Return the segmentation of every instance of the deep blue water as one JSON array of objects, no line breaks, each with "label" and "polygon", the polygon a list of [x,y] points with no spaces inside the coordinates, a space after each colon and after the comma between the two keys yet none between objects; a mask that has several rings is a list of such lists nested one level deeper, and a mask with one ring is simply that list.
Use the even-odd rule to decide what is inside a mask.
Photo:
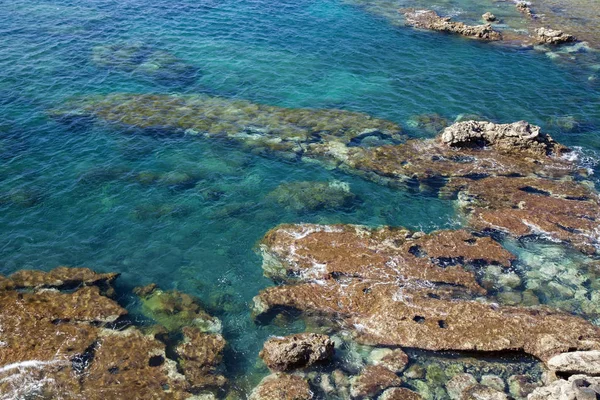
[{"label": "deep blue water", "polygon": [[[233,307],[222,316],[238,374],[254,365],[259,347],[268,334],[286,332],[284,328],[255,326],[250,319],[247,302],[270,282],[263,277],[254,246],[267,230],[283,222],[388,224],[428,230],[459,225],[453,204],[435,198],[396,190],[315,166],[256,156],[230,144],[191,138],[163,138],[95,126],[65,127],[48,116],[48,111],[73,97],[118,92],[204,93],[286,107],[339,108],[364,112],[405,125],[414,114],[437,113],[451,120],[461,113],[478,114],[502,123],[523,119],[539,124],[567,145],[581,146],[592,158],[600,148],[600,83],[588,79],[593,73],[586,64],[556,62],[541,53],[395,27],[361,9],[333,0],[258,0],[192,1],[181,0],[59,1],[18,0],[0,2],[0,197],[0,274],[7,274],[22,268],[49,269],[59,265],[86,266],[99,270],[122,272],[121,285],[128,287],[155,282],[165,289],[176,288],[197,295],[208,302],[211,295],[226,293]],[[91,61],[93,47],[134,42],[169,52],[199,71],[193,79],[164,81],[149,75],[98,66]],[[266,196],[284,181],[328,181],[337,179],[348,183],[358,199],[351,208],[303,213],[285,211]],[[181,186],[165,183],[141,184],[131,177],[142,171],[187,173],[196,177],[192,183]],[[550,122],[555,118],[567,116],[580,120],[580,128],[568,133]],[[432,134],[406,126],[408,135],[420,137]]]}]

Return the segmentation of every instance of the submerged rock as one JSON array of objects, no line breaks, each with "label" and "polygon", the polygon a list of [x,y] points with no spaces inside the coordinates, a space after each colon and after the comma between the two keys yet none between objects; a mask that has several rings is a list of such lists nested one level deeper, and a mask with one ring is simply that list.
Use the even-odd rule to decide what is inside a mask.
[{"label": "submerged rock", "polygon": [[95,65],[102,67],[120,70],[147,77],[169,85],[190,84],[195,80],[198,73],[198,69],[166,51],[155,49],[151,46],[140,43],[123,43],[117,44],[98,46],[94,47],[92,51],[92,60]]},{"label": "submerged rock", "polygon": [[378,394],[391,387],[401,386],[402,380],[397,375],[388,369],[382,366],[367,366],[361,373],[352,380],[351,385],[351,395],[353,399],[375,398]]},{"label": "submerged rock", "polygon": [[590,350],[600,349],[600,329],[580,318],[545,308],[501,307],[490,302],[469,300],[469,293],[485,293],[472,276],[460,266],[441,268],[434,264],[435,254],[447,259],[458,258],[463,248],[463,260],[481,259],[479,254],[487,254],[489,261],[509,260],[505,253],[496,251],[494,242],[465,237],[466,233],[457,232],[460,242],[448,231],[452,245],[446,246],[437,241],[439,233],[424,236],[421,241],[410,239],[406,231],[386,229],[370,231],[362,227],[346,226],[285,225],[267,234],[261,248],[265,255],[267,275],[283,279],[288,284],[264,289],[254,300],[254,313],[261,319],[285,309],[295,309],[310,315],[322,316],[353,332],[358,342],[372,345],[412,347],[431,350],[496,351],[523,351],[544,360],[569,349]]},{"label": "submerged rock", "polygon": [[326,361],[332,358],[334,351],[334,344],[326,335],[310,333],[304,333],[283,337],[275,337],[271,338],[266,341],[260,354],[260,356],[270,370],[282,372],[308,367],[316,363]]},{"label": "submerged rock", "polygon": [[485,40],[502,40],[501,34],[493,29],[490,24],[470,26],[460,22],[451,21],[451,17],[442,17],[432,10],[414,10],[404,14],[407,24],[419,28],[458,34],[468,37]]},{"label": "submerged rock", "polygon": [[380,400],[422,400],[422,397],[417,393],[405,388],[391,388],[384,391],[378,398]]},{"label": "submerged rock", "polygon": [[251,393],[249,400],[309,400],[314,398],[313,392],[310,389],[308,382],[304,379],[298,376],[281,373],[275,373],[264,378],[256,388]]},{"label": "submerged rock", "polygon": [[350,207],[356,200],[356,196],[351,192],[348,184],[342,181],[322,182],[290,182],[282,184],[269,194],[266,199],[271,200],[288,209],[298,212],[313,212],[322,209],[330,209],[332,210],[346,208]]},{"label": "submerged rock", "polygon": [[576,38],[572,35],[564,33],[562,30],[555,30],[547,28],[541,27],[535,31],[536,35],[536,39],[539,44],[560,45],[558,44],[568,43],[576,41]]},{"label": "submerged rock", "polygon": [[169,291],[164,291],[155,287],[152,288],[145,287],[133,289],[140,298],[142,305],[141,310],[144,315],[152,319],[170,331],[176,331],[186,327],[197,327],[201,332],[218,333],[221,331],[221,323],[219,319],[208,314],[194,297],[175,290]]},{"label": "submerged rock", "polygon": [[[13,275],[15,279],[12,285],[3,285],[4,289],[0,294],[0,393],[15,398],[83,398],[93,400],[125,398],[130,399],[188,399],[200,388],[208,386],[197,382],[210,378],[221,359],[214,354],[222,350],[225,341],[217,335],[199,334],[208,337],[218,337],[211,353],[189,334],[188,327],[182,330],[187,340],[178,347],[179,357],[170,358],[165,345],[153,335],[144,333],[138,327],[130,325],[125,329],[127,311],[112,300],[100,293],[100,289],[114,280],[118,274],[98,274],[88,269],[60,267],[49,272],[33,271],[21,271]],[[73,285],[83,285],[73,292]]]}]

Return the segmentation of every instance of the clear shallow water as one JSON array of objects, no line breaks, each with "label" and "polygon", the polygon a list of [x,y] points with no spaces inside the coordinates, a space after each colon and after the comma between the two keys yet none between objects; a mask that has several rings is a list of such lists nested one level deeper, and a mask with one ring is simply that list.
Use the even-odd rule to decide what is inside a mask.
[{"label": "clear shallow water", "polygon": [[[58,265],[80,265],[123,273],[120,285],[130,287],[155,282],[165,289],[176,288],[199,296],[207,303],[226,304],[226,310],[216,308],[232,350],[231,370],[241,375],[252,367],[264,337],[298,328],[258,327],[251,323],[247,304],[259,290],[271,283],[263,277],[254,246],[267,230],[282,222],[389,224],[427,230],[458,225],[452,204],[435,198],[394,190],[315,166],[256,156],[230,144],[189,138],[167,138],[97,126],[66,127],[49,118],[46,112],[74,96],[120,92],[205,93],[288,107],[339,108],[362,111],[403,124],[414,114],[437,113],[452,120],[460,113],[479,114],[502,123],[522,119],[541,125],[565,144],[582,146],[592,157],[600,148],[600,84],[589,80],[590,70],[575,63],[557,63],[541,53],[499,47],[439,34],[397,28],[376,17],[337,1],[203,1],[127,2],[13,1],[0,7],[0,47],[0,194],[5,200],[0,203],[0,274],[8,274],[22,268],[50,269]],[[162,81],[150,75],[99,67],[91,61],[94,46],[138,42],[169,52],[201,71],[193,82]],[[269,200],[267,194],[286,181],[346,181],[359,200],[348,209],[300,213],[285,209]],[[562,131],[550,120],[569,115],[582,122],[575,132]],[[134,177],[145,171],[162,176],[156,183],[144,184]],[[167,172],[194,176],[183,184],[168,183]],[[432,134],[409,128],[408,134],[420,137]]]}]

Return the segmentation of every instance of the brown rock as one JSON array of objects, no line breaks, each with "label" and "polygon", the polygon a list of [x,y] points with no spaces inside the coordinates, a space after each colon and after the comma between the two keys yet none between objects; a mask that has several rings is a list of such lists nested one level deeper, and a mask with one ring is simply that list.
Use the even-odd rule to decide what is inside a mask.
[{"label": "brown rock", "polygon": [[265,377],[255,389],[251,393],[249,400],[309,400],[314,398],[313,394],[306,380],[298,376],[281,373],[276,373]]},{"label": "brown rock", "polygon": [[[268,317],[282,309],[292,308],[306,313],[325,317],[354,332],[358,341],[369,345],[412,347],[433,350],[498,351],[511,350],[523,351],[545,360],[552,356],[571,349],[587,350],[600,348],[600,329],[580,318],[542,308],[503,307],[469,299],[468,293],[472,285],[458,286],[454,276],[444,271],[431,280],[422,274],[413,276],[410,268],[404,269],[401,262],[392,263],[385,259],[378,261],[379,252],[370,253],[371,240],[381,245],[379,253],[404,246],[405,234],[390,235],[390,231],[383,230],[371,231],[354,227],[301,225],[297,226],[286,225],[267,234],[262,251],[285,271],[298,271],[294,283],[265,289],[254,300],[255,313],[259,318]],[[315,265],[319,267],[316,273],[304,273]],[[369,240],[363,242],[348,239],[362,236]],[[392,239],[400,237],[396,245]],[[402,262],[409,258],[402,255]],[[426,243],[426,235],[420,238]]]},{"label": "brown rock", "polygon": [[205,333],[194,327],[183,327],[184,342],[177,347],[176,351],[182,360],[180,362],[184,375],[194,391],[195,390],[209,386],[223,387],[226,383],[226,378],[216,373],[217,368],[222,361],[222,353],[225,346],[225,341],[221,335]]},{"label": "brown rock", "polygon": [[529,376],[525,375],[513,375],[508,378],[509,391],[512,397],[518,400],[527,398],[529,394],[533,392],[537,387],[542,385],[538,382],[534,382]]},{"label": "brown rock", "polygon": [[47,272],[36,270],[21,270],[11,275],[10,278],[14,283],[17,288],[52,288],[75,287],[81,285],[91,286],[90,285],[102,286],[111,284],[120,274],[114,273],[107,273],[103,274],[97,273],[87,268],[71,268],[62,266]]},{"label": "brown rock", "polygon": [[539,44],[559,45],[560,44],[574,42],[577,40],[573,35],[567,34],[560,30],[555,30],[547,28],[541,27],[535,31],[536,35],[536,39]]},{"label": "brown rock", "polygon": [[585,253],[594,254],[600,247],[600,241],[596,232],[600,215],[600,198],[594,190],[575,181],[555,180],[536,178],[521,178],[490,177],[479,180],[475,180],[454,178],[450,180],[446,190],[458,192],[459,203],[469,215],[471,225],[476,229],[495,229],[507,232],[515,237],[538,234],[571,244]]},{"label": "brown rock", "polygon": [[379,365],[384,367],[395,373],[399,373],[403,371],[409,363],[409,359],[407,354],[400,349],[388,349],[383,348],[372,351],[369,358],[374,365]]},{"label": "brown rock", "polygon": [[477,381],[473,375],[466,373],[460,373],[451,378],[446,384],[446,389],[450,398],[454,400],[458,400],[462,399],[464,394],[466,390],[478,384]]},{"label": "brown rock", "polygon": [[407,24],[419,28],[458,34],[468,37],[485,40],[502,40],[501,34],[493,29],[489,24],[473,26],[467,25],[461,22],[454,22],[448,17],[440,17],[435,11],[429,10],[414,10],[404,14]]},{"label": "brown rock", "polygon": [[391,388],[386,390],[379,396],[378,400],[422,400],[422,397],[417,393],[405,388]]},{"label": "brown rock", "polygon": [[439,231],[428,234],[415,233],[402,229],[389,228],[373,229],[352,225],[336,225],[324,226],[304,224],[300,225],[283,225],[268,232],[260,246],[263,257],[263,267],[265,275],[279,280],[290,281],[311,279],[316,280],[327,279],[331,277],[348,277],[373,280],[398,281],[427,281],[460,286],[479,293],[485,292],[476,281],[474,275],[460,267],[473,263],[484,263],[497,264],[508,267],[515,257],[490,238],[475,236],[465,231]]},{"label": "brown rock", "polygon": [[368,366],[356,377],[352,379],[351,386],[351,394],[353,398],[373,398],[386,389],[391,387],[400,386],[402,382],[400,378],[394,373],[388,369],[382,366]]},{"label": "brown rock", "polygon": [[331,359],[334,353],[334,344],[327,335],[311,333],[303,333],[284,337],[272,337],[266,341],[260,354],[260,356],[270,370],[282,372],[300,368],[306,368],[316,363]]},{"label": "brown rock", "polygon": [[516,7],[519,11],[525,15],[530,18],[533,18],[534,14],[533,14],[529,5],[527,2],[517,2]]}]

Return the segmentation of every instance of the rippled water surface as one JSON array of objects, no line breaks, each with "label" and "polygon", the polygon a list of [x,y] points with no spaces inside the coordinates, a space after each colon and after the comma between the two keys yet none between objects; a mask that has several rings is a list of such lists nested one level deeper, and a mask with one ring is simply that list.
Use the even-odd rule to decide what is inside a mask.
[{"label": "rippled water surface", "polygon": [[[452,204],[432,197],[392,189],[316,166],[255,155],[230,143],[187,137],[167,138],[158,134],[91,125],[66,126],[49,117],[48,111],[77,96],[122,92],[203,93],[287,107],[336,108],[364,112],[402,124],[409,136],[433,136],[410,123],[413,114],[436,113],[451,120],[464,113],[477,114],[501,123],[524,119],[541,126],[567,145],[580,145],[591,158],[600,148],[600,86],[594,69],[575,60],[560,63],[539,52],[509,48],[398,27],[357,7],[334,0],[259,0],[191,1],[182,0],[60,1],[16,0],[3,3],[0,9],[0,274],[8,274],[22,268],[49,269],[59,265],[77,265],[122,273],[121,286],[130,287],[155,282],[165,289],[176,288],[201,297],[206,303],[228,301],[227,310],[220,313],[230,345],[231,374],[243,375],[254,366],[260,345],[269,334],[290,332],[295,328],[257,327],[249,320],[248,303],[269,281],[261,276],[260,259],[254,252],[255,243],[271,228],[282,222],[389,224],[427,230],[460,225]],[[268,195],[283,182],[334,180],[346,182],[357,198],[347,208],[304,210],[285,209]],[[142,46],[148,51],[167,51],[190,69],[179,76],[160,76],[149,66],[141,71],[93,62],[94,47],[127,44]],[[157,179],[138,179],[142,173],[153,174]],[[575,128],[558,122],[576,120]]]}]

